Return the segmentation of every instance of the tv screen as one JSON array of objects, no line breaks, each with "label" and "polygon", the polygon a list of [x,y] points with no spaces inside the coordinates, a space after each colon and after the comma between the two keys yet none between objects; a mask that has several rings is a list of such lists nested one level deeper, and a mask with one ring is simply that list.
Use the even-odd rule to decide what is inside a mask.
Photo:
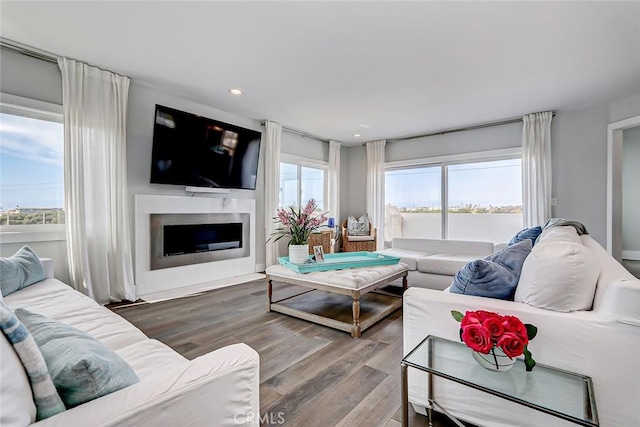
[{"label": "tv screen", "polygon": [[245,189],[254,190],[256,184],[261,136],[261,132],[240,127],[221,122],[162,106],[156,105],[153,141],[151,176],[150,183],[182,185],[203,187]]}]

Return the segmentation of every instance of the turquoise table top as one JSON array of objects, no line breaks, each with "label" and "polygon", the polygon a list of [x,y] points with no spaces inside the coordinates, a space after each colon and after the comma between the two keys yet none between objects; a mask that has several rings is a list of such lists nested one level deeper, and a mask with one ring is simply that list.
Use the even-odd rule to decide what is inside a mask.
[{"label": "turquoise table top", "polygon": [[[279,257],[278,260],[280,264],[299,273],[303,273],[365,267],[383,265],[390,265],[397,264],[401,258],[369,252],[345,252],[334,254],[324,254],[325,261],[321,262],[315,262],[300,264],[295,264],[289,261],[289,257]],[[311,254],[308,259],[311,260]]]}]

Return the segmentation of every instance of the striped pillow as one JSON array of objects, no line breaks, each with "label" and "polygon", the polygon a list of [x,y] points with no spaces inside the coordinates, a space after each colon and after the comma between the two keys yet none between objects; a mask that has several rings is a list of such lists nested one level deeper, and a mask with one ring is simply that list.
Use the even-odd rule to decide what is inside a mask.
[{"label": "striped pillow", "polygon": [[11,344],[22,363],[29,379],[36,408],[36,420],[42,420],[62,412],[66,409],[51,379],[44,359],[38,347],[30,333],[5,304],[0,301],[0,328]]}]

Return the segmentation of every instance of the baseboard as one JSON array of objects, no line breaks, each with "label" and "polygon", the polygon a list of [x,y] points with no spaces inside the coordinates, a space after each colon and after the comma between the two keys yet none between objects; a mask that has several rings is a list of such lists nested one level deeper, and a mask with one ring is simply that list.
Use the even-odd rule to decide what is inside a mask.
[{"label": "baseboard", "polygon": [[244,275],[221,279],[194,285],[185,286],[163,291],[155,292],[142,295],[138,295],[138,297],[146,302],[157,302],[170,299],[179,298],[196,295],[207,291],[224,287],[231,286],[258,280],[264,279],[266,275],[257,273],[251,273]]},{"label": "baseboard", "polygon": [[622,254],[622,259],[629,260],[640,260],[640,251],[624,251],[623,249]]}]

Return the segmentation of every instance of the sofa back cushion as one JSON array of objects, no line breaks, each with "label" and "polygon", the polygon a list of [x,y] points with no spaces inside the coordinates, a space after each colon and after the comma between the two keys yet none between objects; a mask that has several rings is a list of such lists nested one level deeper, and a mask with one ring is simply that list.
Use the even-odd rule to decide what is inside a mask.
[{"label": "sofa back cushion", "polygon": [[532,240],[526,239],[520,242],[507,247],[487,257],[483,260],[476,260],[467,264],[455,275],[449,292],[462,294],[509,300],[513,300],[523,263],[531,251]]},{"label": "sofa back cushion", "polygon": [[579,243],[575,243],[572,237],[566,240],[556,239],[540,240],[533,249],[531,254],[525,261],[515,295],[515,301],[525,303],[536,307],[565,312],[581,310],[590,310],[592,306],[600,269],[598,260],[591,250]]},{"label": "sofa back cushion", "polygon": [[5,296],[23,288],[45,279],[45,273],[40,261],[34,251],[28,246],[24,246],[9,258],[0,258],[0,292]]},{"label": "sofa back cushion", "polygon": [[593,303],[593,309],[598,311],[604,299],[610,284],[618,280],[638,280],[616,260],[599,244],[592,238],[588,235],[580,235],[581,243],[592,252],[597,259],[600,271],[597,283],[596,291]]},{"label": "sofa back cushion", "polygon": [[29,425],[35,421],[36,410],[28,378],[20,360],[4,334],[0,333],[0,425],[10,427],[23,427]]},{"label": "sofa back cushion", "polygon": [[480,258],[488,255],[495,251],[493,243],[487,242],[480,242],[434,239],[406,238],[393,238],[392,243],[392,247],[406,250],[410,250],[420,252],[431,254],[446,254],[469,255],[474,255]]}]

